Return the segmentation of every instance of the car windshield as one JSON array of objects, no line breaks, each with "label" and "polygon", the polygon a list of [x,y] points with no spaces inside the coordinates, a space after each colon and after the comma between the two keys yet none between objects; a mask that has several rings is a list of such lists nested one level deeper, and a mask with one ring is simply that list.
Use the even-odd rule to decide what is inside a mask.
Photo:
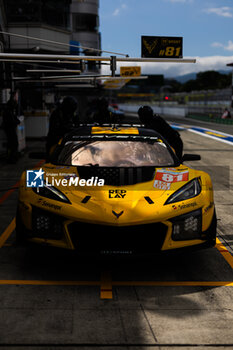
[{"label": "car windshield", "polygon": [[170,166],[174,165],[174,160],[166,145],[162,142],[157,141],[153,142],[129,141],[123,141],[115,140],[113,141],[94,140],[90,141],[85,141],[67,142],[65,145],[58,158],[58,164],[81,166],[90,166],[113,167],[131,167],[154,166],[160,167],[163,166]]}]

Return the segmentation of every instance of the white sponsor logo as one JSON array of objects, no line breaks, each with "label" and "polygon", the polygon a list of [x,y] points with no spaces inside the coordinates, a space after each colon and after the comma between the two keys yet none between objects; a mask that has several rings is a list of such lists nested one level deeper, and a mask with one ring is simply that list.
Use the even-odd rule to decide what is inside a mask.
[{"label": "white sponsor logo", "polygon": [[171,184],[170,182],[164,182],[159,180],[155,180],[154,183],[154,188],[156,188],[162,190],[170,190]]}]

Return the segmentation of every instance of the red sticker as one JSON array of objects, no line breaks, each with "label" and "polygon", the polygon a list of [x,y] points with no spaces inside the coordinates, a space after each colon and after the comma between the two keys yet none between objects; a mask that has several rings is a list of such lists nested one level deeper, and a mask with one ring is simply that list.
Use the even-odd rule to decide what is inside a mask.
[{"label": "red sticker", "polygon": [[188,181],[189,177],[189,172],[187,171],[176,173],[178,172],[174,172],[163,170],[157,170],[155,180],[158,180],[170,183],[172,183],[184,181]]}]

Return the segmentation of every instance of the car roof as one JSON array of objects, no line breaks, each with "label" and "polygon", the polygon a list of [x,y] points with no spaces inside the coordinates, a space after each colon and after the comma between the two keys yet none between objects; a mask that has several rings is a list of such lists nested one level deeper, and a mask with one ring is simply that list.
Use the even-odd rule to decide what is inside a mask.
[{"label": "car roof", "polygon": [[143,125],[135,124],[81,124],[71,132],[67,134],[61,139],[53,153],[51,157],[50,161],[55,164],[58,155],[60,151],[67,143],[74,142],[94,140],[105,141],[117,140],[122,141],[128,141],[151,142],[161,141],[165,144],[172,154],[175,162],[175,164],[180,164],[174,152],[171,148],[167,141],[158,133],[154,130],[145,128]]}]

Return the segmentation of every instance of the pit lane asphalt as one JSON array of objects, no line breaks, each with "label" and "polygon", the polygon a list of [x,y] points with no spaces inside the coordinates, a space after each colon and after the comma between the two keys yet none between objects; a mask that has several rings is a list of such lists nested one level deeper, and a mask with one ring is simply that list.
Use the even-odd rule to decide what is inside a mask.
[{"label": "pit lane asphalt", "polygon": [[[15,245],[15,231],[0,250],[0,347],[8,349],[68,349],[72,348],[93,349],[136,349],[159,348],[163,349],[180,348],[190,349],[195,347],[211,349],[216,347],[220,348],[233,347],[233,284],[233,273],[232,268],[223,256],[224,247],[214,248],[192,253],[168,257],[157,257],[153,260],[121,257],[96,259],[78,257],[71,252],[41,247],[19,247]],[[183,130],[181,134],[185,152],[201,154],[203,160],[186,164],[194,168],[206,170],[212,175],[215,191],[215,200],[219,226],[218,237],[229,251],[233,253],[232,210],[232,188],[233,146],[226,144]],[[18,182],[21,173],[25,168],[30,169],[39,161],[33,161],[25,154],[16,165],[7,164],[2,160],[0,169],[1,189],[9,189]],[[1,216],[0,229],[2,234],[14,217],[16,209],[17,191],[13,191],[1,204]],[[27,147],[35,150],[43,147],[42,142],[30,142]],[[112,299],[101,299],[101,293],[108,292],[112,289]],[[217,125],[210,124],[209,128],[220,131]]]}]

